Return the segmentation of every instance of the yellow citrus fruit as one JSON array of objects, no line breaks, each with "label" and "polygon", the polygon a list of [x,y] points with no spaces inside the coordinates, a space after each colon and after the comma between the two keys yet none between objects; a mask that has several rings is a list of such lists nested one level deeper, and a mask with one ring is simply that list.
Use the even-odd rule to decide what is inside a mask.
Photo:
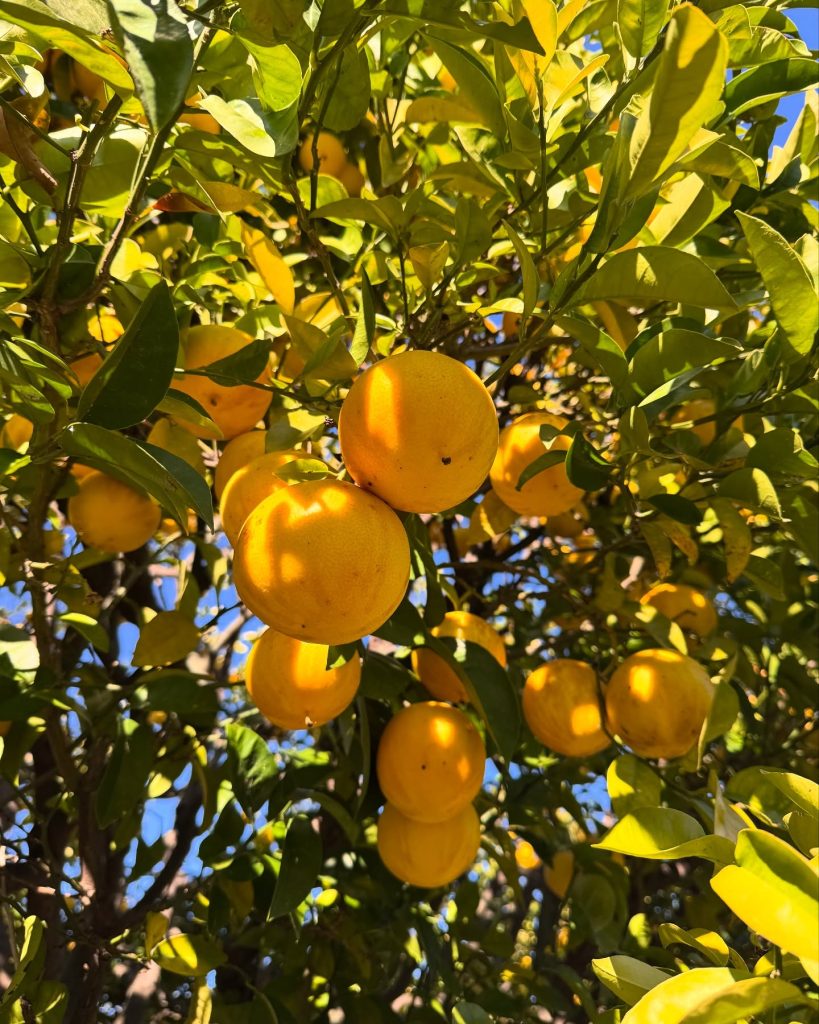
[{"label": "yellow citrus fruit", "polygon": [[349,196],[355,197],[360,196],[362,189],[367,181],[356,163],[347,163],[341,171],[336,175],[337,179],[345,188]]},{"label": "yellow citrus fruit", "polygon": [[238,469],[265,452],[265,430],[253,430],[238,435],[227,444],[221,454],[214,473],[214,489],[217,499],[221,497],[229,479]]},{"label": "yellow citrus fruit", "polygon": [[264,453],[252,459],[233,473],[225,486],[220,503],[222,526],[230,542],[235,546],[244,523],[250,513],[267,497],[287,484],[276,475],[276,471],[295,459],[310,458],[307,453],[293,450]]},{"label": "yellow citrus fruit", "polygon": [[467,366],[441,353],[415,350],[393,355],[373,365],[355,380],[342,406],[339,422],[339,436],[343,459],[353,479],[364,488],[376,494],[392,506],[409,512],[434,513],[449,509],[470,497],[484,481],[497,451],[498,427],[493,401],[480,379]]},{"label": "yellow citrus fruit", "polygon": [[502,323],[502,331],[506,338],[513,338],[518,336],[521,318],[520,314],[507,311],[503,314]]},{"label": "yellow citrus fruit", "polygon": [[221,131],[221,127],[218,121],[209,112],[204,111],[200,112],[191,112],[183,113],[178,119],[178,123],[186,124],[195,129],[201,132],[209,134],[218,135]]},{"label": "yellow citrus fruit", "polygon": [[153,499],[105,473],[94,471],[80,480],[78,493],[70,497],[68,503],[68,519],[84,544],[112,553],[133,551],[146,543],[156,531],[161,519],[160,507]]},{"label": "yellow citrus fruit", "polygon": [[202,451],[196,438],[188,431],[173,421],[167,418],[160,418],[151,428],[146,438],[147,442],[165,450],[182,459],[198,472],[204,476],[204,467]]},{"label": "yellow citrus fruit", "polygon": [[566,756],[579,757],[592,755],[606,748],[611,742],[603,727],[596,673],[588,664],[572,659],[555,659],[538,667],[527,678],[523,695],[523,710],[525,719],[535,737],[555,752]]},{"label": "yellow citrus fruit", "polygon": [[567,450],[570,444],[570,438],[561,434],[545,445],[540,436],[540,426],[547,425],[560,429],[567,423],[563,418],[544,412],[532,412],[516,418],[501,432],[498,452],[490,473],[492,486],[499,498],[519,515],[530,516],[554,516],[566,512],[577,504],[584,493],[569,481],[564,464],[559,463],[546,469],[527,481],[520,490],[516,489],[521,473],[546,451]]},{"label": "yellow citrus fruit", "polygon": [[713,632],[717,625],[717,614],[712,602],[701,591],[685,584],[659,583],[642,596],[641,603],[652,606],[667,618],[679,624],[681,628],[703,637]]},{"label": "yellow citrus fruit", "polygon": [[[226,386],[215,382],[205,376],[186,375],[172,385],[198,402],[220,429],[225,440],[251,430],[265,416],[271,401],[271,392],[248,385]],[[253,339],[241,330],[227,325],[200,325],[181,331],[181,338],[185,369],[198,369],[233,355],[251,343]],[[205,437],[210,436],[207,429],[195,423],[179,418],[178,422],[196,436]],[[269,379],[266,368],[257,379],[257,383],[264,383]]]},{"label": "yellow citrus fruit", "polygon": [[359,684],[361,672],[360,658],[356,655],[337,667],[327,668],[328,646],[303,642],[269,629],[253,644],[245,669],[245,683],[251,698],[262,714],[275,725],[283,729],[293,730],[322,725],[342,712],[354,698]]},{"label": "yellow citrus fruit", "polygon": [[109,311],[102,310],[89,314],[87,324],[88,332],[96,341],[108,345],[112,344],[121,337],[125,329],[116,315]]},{"label": "yellow citrus fruit", "polygon": [[[692,400],[679,408],[671,417],[671,424],[680,424],[715,416],[716,406],[712,399],[703,398]],[[699,423],[692,423],[689,429],[697,436],[703,445],[710,445],[716,437],[716,421],[712,419],[707,422]],[[740,429],[743,427],[743,417],[739,416],[732,425]]]},{"label": "yellow citrus fruit", "polygon": [[0,432],[0,446],[17,450],[30,441],[33,433],[33,423],[21,415],[14,413],[4,423]]},{"label": "yellow citrus fruit", "polygon": [[285,487],[265,499],[247,518],[234,553],[234,582],[241,598],[263,622],[285,634],[314,643],[341,644],[357,640],[381,626],[397,608],[406,590],[410,569],[409,544],[400,519],[379,499],[348,483],[325,479]]},{"label": "yellow citrus fruit", "polygon": [[392,718],[385,729],[378,748],[377,761],[378,780],[385,797],[404,814],[418,821],[435,822],[451,817],[472,801],[480,789],[483,779],[486,757],[484,745],[479,733],[466,714],[456,708],[440,702],[422,702],[405,707]]},{"label": "yellow citrus fruit", "polygon": [[98,102],[99,104],[104,105],[106,101],[106,85],[102,78],[97,74],[74,60],[69,76],[72,96],[79,95]]},{"label": "yellow citrus fruit", "polygon": [[544,882],[549,890],[560,899],[564,899],[568,893],[574,873],[575,857],[571,850],[562,850],[556,852],[553,856],[550,864],[544,865],[543,872]]},{"label": "yellow citrus fruit", "polygon": [[443,66],[438,75],[438,79],[441,86],[449,92],[455,92],[457,89],[457,83],[453,75]]},{"label": "yellow citrus fruit", "polygon": [[[347,163],[347,157],[341,141],[334,135],[328,132],[319,132],[317,143],[317,151],[320,173],[338,177]],[[302,169],[307,172],[312,171],[314,165],[313,150],[312,152],[314,134],[311,133],[305,138],[300,147],[298,157],[299,163]]]},{"label": "yellow citrus fruit", "polygon": [[522,871],[528,871],[538,867],[541,863],[541,859],[531,843],[525,840],[520,840],[515,847],[515,861],[518,868]]},{"label": "yellow citrus fruit", "polygon": [[670,650],[650,649],[629,656],[614,672],[606,690],[606,712],[611,732],[619,736],[637,755],[654,758],[674,758],[686,754],[697,740],[713,700],[714,688],[706,670],[691,658]]},{"label": "yellow citrus fruit", "polygon": [[582,534],[589,520],[588,512],[584,505],[580,504],[566,512],[553,516],[549,516],[546,520],[546,529],[550,536],[569,538],[574,538]]},{"label": "yellow citrus fruit", "polygon": [[480,843],[480,823],[474,807],[469,803],[450,819],[434,823],[416,821],[406,816],[392,804],[387,803],[379,819],[377,840],[380,857],[390,872],[402,881],[419,887],[434,888],[450,883],[469,870],[476,858]]},{"label": "yellow citrus fruit", "polygon": [[84,388],[96,373],[103,363],[103,357],[98,352],[93,352],[74,360],[69,364],[70,368],[76,377],[80,388]]},{"label": "yellow citrus fruit", "polygon": [[[502,639],[491,625],[472,613],[464,611],[451,611],[446,614],[442,622],[431,631],[434,637],[450,637],[479,644],[491,653],[501,666],[505,667],[507,662],[505,646]],[[412,652],[412,667],[426,688],[436,699],[455,703],[468,701],[468,697],[460,679],[443,658],[428,648],[418,648]]]}]

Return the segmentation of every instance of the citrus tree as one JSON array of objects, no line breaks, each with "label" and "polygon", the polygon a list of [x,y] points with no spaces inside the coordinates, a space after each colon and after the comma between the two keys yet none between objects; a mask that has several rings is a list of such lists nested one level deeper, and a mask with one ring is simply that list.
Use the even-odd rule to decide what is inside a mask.
[{"label": "citrus tree", "polygon": [[[178,6],[175,0],[5,0],[0,8],[0,285],[0,476],[0,807],[0,1022],[184,1021],[215,1024],[583,1022],[647,1024],[814,1021],[819,977],[816,679],[817,446],[817,66],[783,3],[648,3],[643,0],[214,0]],[[773,146],[782,97],[804,92],[804,106],[782,145]]]}]

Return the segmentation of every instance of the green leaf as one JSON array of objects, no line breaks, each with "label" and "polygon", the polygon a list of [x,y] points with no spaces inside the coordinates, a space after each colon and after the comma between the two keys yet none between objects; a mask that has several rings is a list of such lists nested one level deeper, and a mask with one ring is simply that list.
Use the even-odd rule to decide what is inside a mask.
[{"label": "green leaf", "polygon": [[314,325],[290,316],[284,316],[289,331],[292,344],[305,363],[301,376],[327,380],[350,380],[355,376],[358,366],[350,353],[336,336],[330,337],[322,330]]},{"label": "green leaf", "polygon": [[505,137],[507,133],[506,122],[497,87],[487,69],[475,54],[468,50],[456,46],[430,34],[429,40],[442,62],[457,82],[459,89],[459,98],[465,101],[474,110],[480,111],[486,125],[501,137]]},{"label": "green leaf", "polygon": [[747,467],[735,471],[723,479],[718,486],[719,496],[733,499],[743,506],[765,514],[775,519],[782,519],[782,510],[775,488],[770,479],[761,469]]},{"label": "green leaf", "polygon": [[819,68],[812,58],[795,57],[773,61],[747,70],[731,79],[725,87],[726,118],[734,118],[751,108],[786,95],[807,89],[819,82]]},{"label": "green leaf", "polygon": [[623,754],[610,763],[606,776],[606,784],[614,813],[620,818],[639,807],[659,807],[663,785],[662,781],[648,765],[632,754]]},{"label": "green leaf", "polygon": [[251,57],[254,83],[258,97],[264,106],[275,112],[285,111],[297,104],[301,90],[303,77],[300,63],[293,51],[287,45],[269,45],[245,32],[239,31],[235,36]]},{"label": "green leaf", "polygon": [[213,511],[210,490],[203,477],[181,458],[146,442],[138,442],[94,424],[74,423],[68,425],[58,436],[58,442],[63,451],[83,463],[103,471],[152,495],[160,504],[184,529],[187,522],[187,511],[190,506],[213,528]]},{"label": "green leaf", "polygon": [[666,3],[655,0],[618,0],[616,20],[625,49],[636,60],[646,56],[654,45],[667,17],[668,7]]},{"label": "green leaf", "polygon": [[713,498],[710,505],[716,514],[723,533],[723,542],[726,567],[726,579],[731,583],[740,576],[748,563],[753,547],[753,540],[751,532],[744,518],[729,499],[721,498]]},{"label": "green leaf", "polygon": [[819,816],[819,785],[814,781],[790,772],[761,769],[762,773],[801,810],[815,817]]},{"label": "green leaf", "polygon": [[798,432],[786,427],[778,427],[759,436],[746,459],[746,465],[763,470],[767,473],[778,473],[798,477],[802,479],[814,478],[819,464],[814,456],[804,448],[802,439]]},{"label": "green leaf", "polygon": [[535,307],[537,301],[539,288],[539,280],[534,261],[525,243],[521,237],[507,221],[503,221],[503,226],[515,249],[520,266],[523,286],[523,307],[522,314],[524,318],[529,316]]},{"label": "green leaf", "polygon": [[150,727],[138,724],[133,719],[119,718],[117,725],[117,737],[96,795],[95,808],[97,822],[100,828],[106,828],[127,814],[133,814],[146,795],[149,775],[154,765],[154,739]]},{"label": "green leaf", "polygon": [[645,499],[648,503],[664,514],[677,521],[689,525],[698,525],[702,520],[702,514],[694,503],[679,495],[658,493]]},{"label": "green leaf", "polygon": [[699,857],[723,864],[728,863],[733,859],[734,845],[722,836],[705,835],[703,829],[695,819],[681,811],[669,808],[638,807],[615,825],[601,842],[594,845],[598,848],[649,859],[665,860],[689,857]]},{"label": "green leaf", "polygon": [[735,302],[711,269],[697,256],[664,246],[645,246],[616,253],[588,279],[576,295],[575,301],[580,303],[601,299],[627,299],[646,306],[665,301],[712,309],[735,309]]},{"label": "green leaf", "polygon": [[90,616],[79,612],[66,612],[59,616],[60,621],[65,623],[71,627],[98,650],[107,653],[110,647],[108,634],[98,621]]},{"label": "green leaf", "polygon": [[174,0],[108,0],[107,6],[112,30],[122,49],[150,126],[155,133],[168,124],[186,99],[193,68],[193,44],[187,28],[187,21]]},{"label": "green leaf", "polygon": [[452,1016],[453,1024],[492,1024],[492,1018],[486,1011],[476,1004],[471,1002],[460,1001],[452,1008]]},{"label": "green leaf", "polygon": [[307,817],[300,815],[292,819],[285,837],[280,868],[268,915],[268,921],[295,911],[317,884],[323,861],[322,839]]},{"label": "green leaf", "polygon": [[[663,383],[673,379],[694,368],[709,366],[738,356],[742,351],[736,344],[683,328],[671,328],[657,334],[645,341],[634,354],[631,364],[631,377],[641,395],[648,395]],[[635,345],[642,340],[638,338]]]},{"label": "green leaf", "polygon": [[772,227],[761,220],[741,212],[736,212],[752,255],[765,284],[778,324],[788,343],[791,361],[799,358],[811,351],[819,324],[819,310],[813,281],[807,268],[794,248]]},{"label": "green leaf", "polygon": [[220,946],[214,940],[202,935],[189,935],[179,934],[168,938],[159,943],[153,951],[152,959],[164,970],[190,977],[203,977],[226,961],[226,957]]},{"label": "green leaf", "polygon": [[584,437],[581,433],[577,433],[574,437],[566,454],[565,464],[567,476],[571,483],[585,491],[591,491],[599,489],[605,486],[613,469],[612,465],[603,458]]},{"label": "green leaf", "polygon": [[123,335],[83,390],[78,405],[78,417],[84,421],[113,429],[121,429],[142,421],[153,411],[166,394],[172,379],[179,348],[179,330],[168,285],[161,280],[150,291]]},{"label": "green leaf", "polygon": [[463,683],[472,703],[481,716],[501,756],[507,761],[512,760],[519,740],[521,724],[521,712],[518,698],[508,673],[484,647],[470,642],[460,642],[452,638],[436,638],[428,637],[424,643],[439,652],[455,670]]},{"label": "green leaf", "polygon": [[621,955],[617,955],[591,961],[591,966],[599,980],[622,1001],[631,1006],[638,1002],[647,992],[666,981],[670,977],[666,972],[632,957]]},{"label": "green leaf", "polygon": [[662,944],[666,948],[673,945],[683,945],[696,950],[708,961],[719,967],[727,966],[729,959],[729,948],[722,938],[715,932],[703,932],[703,938],[670,923],[662,923],[658,929],[658,936]]},{"label": "green leaf", "polygon": [[516,485],[516,490],[520,490],[528,481],[542,472],[554,466],[565,462],[567,453],[565,449],[546,451],[539,456],[522,471]]},{"label": "green leaf", "polygon": [[[43,941],[45,934],[45,923],[34,915],[25,918],[23,925],[23,936],[17,959],[16,970],[3,995],[3,1002],[7,1001],[9,996],[14,996],[15,1000],[38,986],[46,955],[46,947]],[[13,934],[8,937],[13,941]]]},{"label": "green leaf", "polygon": [[727,69],[728,45],[707,15],[690,5],[683,5],[674,12],[667,31],[665,45],[656,74],[650,102],[641,112],[630,143],[631,176],[626,187],[625,197],[644,195],[683,154],[697,131],[713,119],[718,112]]},{"label": "green leaf", "polygon": [[259,808],[271,792],[279,773],[275,755],[271,752],[263,739],[252,730],[237,723],[229,723],[226,728],[229,772],[237,797],[245,808],[255,810]]},{"label": "green leaf", "polygon": [[156,407],[156,411],[164,413],[174,419],[181,419],[205,428],[208,432],[207,436],[221,439],[223,435],[220,429],[208,415],[202,406],[195,400],[185,393],[170,387],[165,396]]},{"label": "green leaf", "polygon": [[355,127],[367,113],[371,92],[370,76],[366,47],[359,48],[354,44],[350,44],[342,51],[340,56],[322,77],[317,91],[316,104],[317,111],[323,111],[322,126],[336,131],[346,131]]},{"label": "green leaf", "polygon": [[366,272],[362,271],[361,303],[351,344],[350,355],[357,366],[361,366],[368,354],[375,338],[375,295]]},{"label": "green leaf", "polygon": [[197,371],[225,386],[232,386],[255,383],[267,367],[270,357],[270,343],[265,339],[259,339],[251,342],[232,354],[205,366],[198,367]]},{"label": "green leaf", "polygon": [[200,638],[199,629],[191,619],[180,611],[173,610],[160,612],[142,627],[131,661],[133,665],[138,667],[166,665],[183,659],[198,645]]},{"label": "green leaf", "polygon": [[816,873],[807,860],[785,841],[764,831],[748,829],[740,833],[736,847],[736,864],[724,868],[712,878],[711,885],[715,892],[744,923],[769,941],[800,958],[813,977],[819,967],[819,931],[815,926],[819,911]]},{"label": "green leaf", "polygon": [[296,142],[294,138],[291,142],[286,135],[278,139],[269,134],[267,125],[259,113],[247,102],[239,99],[228,102],[216,95],[208,95],[199,100],[198,107],[210,113],[220,125],[238,142],[248,150],[258,156],[270,158],[291,151]]},{"label": "green leaf", "polygon": [[804,1003],[805,999],[796,987],[778,979],[752,978],[745,972],[722,967],[703,967],[690,970],[668,979],[645,995],[623,1018],[621,1024],[731,1024],[775,1005],[791,1002]]}]

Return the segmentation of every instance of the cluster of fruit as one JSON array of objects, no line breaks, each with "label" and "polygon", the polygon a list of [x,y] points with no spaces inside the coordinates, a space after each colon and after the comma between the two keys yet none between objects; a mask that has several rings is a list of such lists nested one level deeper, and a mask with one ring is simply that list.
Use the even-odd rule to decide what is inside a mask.
[{"label": "cluster of fruit", "polygon": [[[563,517],[576,507],[582,492],[571,483],[561,461],[519,484],[521,474],[547,449],[566,450],[563,419],[542,411],[518,416],[499,434],[495,404],[481,381],[468,367],[440,353],[410,349],[376,362],[355,379],[342,405],[339,421],[340,453],[352,483],[334,478],[319,457],[303,450],[265,451],[266,432],[256,428],[267,412],[272,394],[263,386],[224,386],[196,370],[241,350],[251,337],[230,326],[202,325],[182,332],[183,366],[190,372],[174,385],[199,403],[227,441],[213,477],[223,528],[234,547],[234,581],[241,600],[269,628],[255,641],[245,667],[246,686],[259,711],[278,727],[289,730],[321,725],[345,710],[356,694],[362,672],[359,654],[330,663],[332,646],[353,643],[379,629],[405,596],[410,574],[410,547],[399,513],[435,514],[452,509],[473,495],[489,475],[494,496],[519,516]],[[485,756],[482,742],[468,715],[451,705],[469,701],[460,677],[438,653],[423,647],[412,652],[413,670],[435,700],[405,708],[390,722],[378,751],[378,775],[388,804],[380,819],[378,843],[384,863],[399,877],[416,885],[440,885],[466,870],[477,852],[481,827],[471,802],[481,786]],[[552,659],[529,674],[523,693],[523,712],[532,734],[550,749],[566,756],[589,756],[606,748],[615,734],[641,756],[670,758],[684,755],[697,740],[711,704],[714,687],[697,661],[670,650],[644,650],[624,660],[604,688],[592,666],[572,659]],[[156,534],[161,512],[153,500],[104,473],[79,469],[78,493],[69,499],[68,517],[83,542],[109,552],[130,551]],[[704,595],[684,585],[660,584],[641,599],[692,632],[704,635],[716,628],[716,611]],[[505,667],[506,646],[492,625],[466,610],[449,611],[432,635],[477,643]],[[177,420],[176,428],[192,439],[213,437],[205,422]],[[322,475],[307,480],[310,461]]]}]

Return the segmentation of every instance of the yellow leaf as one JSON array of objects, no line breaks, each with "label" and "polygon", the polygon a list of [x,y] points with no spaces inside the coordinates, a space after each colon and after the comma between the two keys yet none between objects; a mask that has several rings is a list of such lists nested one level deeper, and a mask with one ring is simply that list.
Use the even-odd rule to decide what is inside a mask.
[{"label": "yellow leaf", "polygon": [[542,73],[551,61],[555,52],[558,34],[558,14],[553,0],[523,0],[523,7],[538,40],[544,51],[544,56],[536,58],[539,69]]},{"label": "yellow leaf", "polygon": [[410,247],[409,256],[416,274],[427,292],[431,291],[434,286],[441,278],[449,252],[449,243],[445,241],[438,243],[431,243],[419,246]]},{"label": "yellow leaf", "polygon": [[278,304],[287,315],[293,314],[295,305],[295,286],[292,272],[282,257],[274,243],[261,232],[243,224],[242,239],[247,257],[260,276]]},{"label": "yellow leaf", "polygon": [[165,665],[182,659],[197,646],[200,636],[197,626],[180,611],[168,611],[159,613],[142,628],[132,659],[132,664],[136,667]]},{"label": "yellow leaf", "polygon": [[544,84],[544,100],[549,109],[555,109],[572,97],[585,80],[608,62],[610,55],[604,53],[597,56],[585,66],[578,68],[568,53],[561,51],[551,65]]},{"label": "yellow leaf", "polygon": [[206,984],[200,984],[196,989],[192,996],[188,1014],[185,1024],[209,1024],[212,1015],[213,1005],[213,1000],[212,993]]},{"label": "yellow leaf", "polygon": [[146,915],[145,926],[145,947],[146,953],[150,956],[152,952],[158,944],[164,937],[168,928],[168,921],[164,914],[151,911]]},{"label": "yellow leaf", "polygon": [[259,204],[259,196],[255,193],[228,183],[219,181],[200,181],[198,184],[211,200],[215,208],[221,212],[236,212],[248,209]]},{"label": "yellow leaf", "polygon": [[588,0],[570,0],[570,2],[565,4],[558,12],[558,16],[557,33],[559,38],[568,29],[576,17],[588,4]]},{"label": "yellow leaf", "polygon": [[405,122],[429,122],[484,123],[481,115],[465,104],[461,102],[444,98],[423,97],[413,101],[406,110],[404,116]]},{"label": "yellow leaf", "polygon": [[177,934],[162,941],[153,952],[153,958],[162,969],[190,977],[203,977],[226,960],[221,949],[214,941],[199,935],[191,935]]}]

